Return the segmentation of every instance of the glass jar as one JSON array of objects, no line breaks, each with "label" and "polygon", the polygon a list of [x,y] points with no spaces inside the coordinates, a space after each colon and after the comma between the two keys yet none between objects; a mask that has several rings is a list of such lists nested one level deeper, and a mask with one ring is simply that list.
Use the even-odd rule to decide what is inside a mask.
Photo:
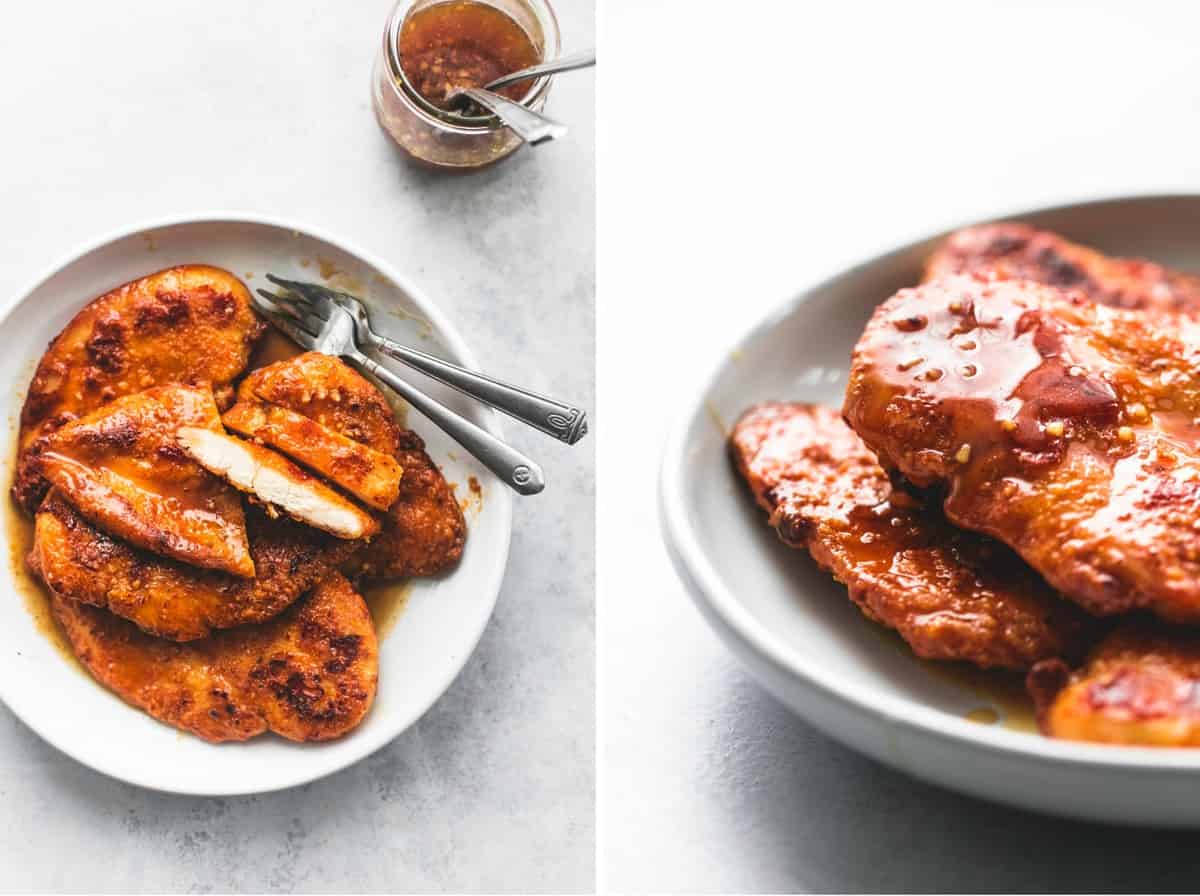
[{"label": "glass jar", "polygon": [[[401,29],[409,16],[423,9],[452,0],[399,0],[388,21],[372,76],[373,107],[379,124],[411,158],[428,166],[445,170],[471,170],[492,164],[506,157],[520,147],[522,140],[492,114],[474,115],[445,110],[428,101],[416,90],[401,64],[399,48]],[[505,13],[524,30],[538,53],[539,61],[557,58],[560,52],[560,32],[554,11],[547,0],[478,0]],[[532,82],[520,103],[535,111],[542,111],[552,78],[544,76]]]}]

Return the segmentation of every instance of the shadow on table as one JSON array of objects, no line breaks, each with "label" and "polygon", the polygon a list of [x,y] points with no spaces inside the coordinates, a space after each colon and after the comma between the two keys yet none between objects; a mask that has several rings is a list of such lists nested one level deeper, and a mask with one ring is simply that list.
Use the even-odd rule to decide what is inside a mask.
[{"label": "shadow on table", "polygon": [[769,846],[786,882],[779,890],[866,892],[1192,892],[1198,884],[1194,832],[1114,827],[1059,819],[979,801],[912,779],[863,757],[825,737],[748,680],[734,685],[740,706],[728,738],[740,741],[744,749],[726,751],[727,775],[746,778],[731,824],[757,829]]}]

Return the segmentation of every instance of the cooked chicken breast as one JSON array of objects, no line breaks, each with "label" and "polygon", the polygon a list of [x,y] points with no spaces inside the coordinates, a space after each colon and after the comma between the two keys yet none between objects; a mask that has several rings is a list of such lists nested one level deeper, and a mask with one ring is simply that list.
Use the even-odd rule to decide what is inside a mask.
[{"label": "cooked chicken breast", "polygon": [[253,370],[239,385],[237,395],[239,401],[265,401],[301,414],[325,427],[385,454],[393,455],[398,448],[401,429],[385,396],[371,383],[339,359],[317,352],[308,352]]},{"label": "cooked chicken breast", "polygon": [[444,476],[425,450],[424,443],[414,431],[405,429],[399,433],[399,447],[395,456],[404,470],[399,497],[387,514],[382,532],[348,562],[347,570],[370,579],[380,579],[438,575],[454,567],[462,556],[467,532],[462,509]]},{"label": "cooked chicken breast", "polygon": [[376,509],[386,511],[398,498],[402,471],[400,466],[392,456],[373,449],[290,409],[260,401],[240,401],[222,416],[223,422],[229,429],[258,440],[282,452]]},{"label": "cooked chicken breast", "polygon": [[314,351],[255,370],[239,385],[238,398],[242,401],[259,399],[293,410],[336,432],[396,458],[403,471],[399,496],[387,512],[381,532],[346,567],[354,574],[374,579],[434,575],[454,567],[461,557],[466,536],[466,523],[452,489],[425,450],[420,436],[397,425],[392,410],[377,388],[341,361]]},{"label": "cooked chicken breast", "polygon": [[255,572],[248,545],[241,498],[238,493],[187,456],[175,436],[182,426],[209,433],[221,431],[220,417],[210,389],[172,384],[121,398],[47,436],[43,450],[37,457],[39,470],[82,515],[101,529],[146,550],[199,567],[251,578]]},{"label": "cooked chicken breast", "polygon": [[246,514],[250,551],[256,571],[256,578],[244,578],[213,570],[204,570],[140,550],[91,526],[56,490],[51,490],[36,515],[34,542],[29,558],[30,569],[53,591],[72,600],[103,608],[127,619],[149,634],[175,641],[190,641],[210,635],[213,630],[270,620],[332,572],[357,549],[358,545],[288,520],[269,518],[261,508],[251,506]]},{"label": "cooked chicken breast", "polygon": [[919,487],[944,486],[946,516],[956,525],[989,535],[1010,545],[1055,588],[1094,614],[1113,615],[1143,608],[1171,621],[1200,623],[1200,321],[1184,316],[1165,317],[1105,306],[1028,281],[994,281],[982,275],[954,277],[899,292],[878,308],[854,351],[844,410],[845,418],[889,470],[897,470]]},{"label": "cooked chicken breast", "polygon": [[47,434],[119,397],[169,383],[213,386],[221,403],[229,398],[230,385],[244,370],[264,327],[253,312],[249,294],[243,284],[229,272],[204,265],[187,265],[164,270],[116,288],[86,305],[50,344],[35,373],[22,410],[17,467],[12,494],[24,511],[33,514],[49,486],[36,469],[35,459]]},{"label": "cooked chicken breast", "polygon": [[339,573],[333,573],[287,611],[263,625],[236,628],[185,645],[150,637],[130,623],[105,611],[52,594],[52,608],[79,660],[101,684],[156,719],[211,742],[243,741],[269,730],[294,741],[319,741],[340,737],[362,722],[373,701],[378,680],[378,645],[374,625],[364,600]]},{"label": "cooked chicken breast", "polygon": [[736,424],[729,443],[734,462],[780,538],[791,547],[807,549],[818,564],[847,586],[851,600],[870,618],[892,628],[923,658],[966,661],[984,667],[1026,670],[1035,662],[1051,657],[1081,655],[1091,635],[1088,616],[1054,592],[1008,548],[985,537],[953,528],[935,504],[894,488],[873,455],[832,409],[810,404],[774,402],[750,408]]},{"label": "cooked chicken breast", "polygon": [[1011,222],[966,227],[950,235],[927,261],[923,283],[954,274],[987,273],[1010,279],[1028,280],[1080,292],[1097,303],[1157,313],[1196,312],[1200,309],[1200,276],[1171,269],[1147,260],[1109,257],[1091,248],[1070,242],[1054,233]]},{"label": "cooked chicken breast", "polygon": [[1074,671],[1062,660],[1047,660],[1035,666],[1028,676],[1028,686],[1034,700],[1043,734],[1056,738],[1112,744],[1158,747],[1200,747],[1200,632],[1193,628],[1169,626],[1142,620],[1123,624],[1097,645],[1085,663]]},{"label": "cooked chicken breast", "polygon": [[341,538],[354,540],[371,536],[379,531],[379,524],[372,516],[294,464],[282,455],[264,447],[208,428],[184,427],[177,431],[178,442],[187,454],[211,473],[224,479],[238,489],[254,496],[267,505],[275,507],[297,520]]}]

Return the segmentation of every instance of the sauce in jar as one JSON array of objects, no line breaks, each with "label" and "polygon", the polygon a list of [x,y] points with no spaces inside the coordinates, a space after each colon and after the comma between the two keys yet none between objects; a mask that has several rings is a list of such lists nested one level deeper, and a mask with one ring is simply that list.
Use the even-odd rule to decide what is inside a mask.
[{"label": "sauce in jar", "polygon": [[[401,67],[412,86],[426,100],[439,108],[448,109],[447,94],[453,87],[480,87],[499,77],[541,62],[541,54],[524,28],[504,11],[478,0],[448,0],[415,11],[405,20],[399,34],[397,48]],[[500,88],[497,92],[519,102],[530,88],[530,80]]]},{"label": "sauce in jar", "polygon": [[[446,94],[453,87],[481,86],[498,77],[557,56],[560,50],[560,31],[550,0],[397,0],[384,31],[372,75],[372,105],[380,126],[407,156],[419,164],[446,171],[468,171],[491,165],[515,152],[523,143],[520,137],[495,116],[460,100],[448,104]],[[545,76],[505,87],[500,93],[536,112],[543,110],[552,79]]]}]

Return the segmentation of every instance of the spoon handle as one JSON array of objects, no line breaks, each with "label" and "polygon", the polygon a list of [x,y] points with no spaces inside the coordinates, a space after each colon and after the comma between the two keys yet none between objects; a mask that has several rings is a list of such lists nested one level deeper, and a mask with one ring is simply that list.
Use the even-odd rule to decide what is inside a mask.
[{"label": "spoon handle", "polygon": [[546,116],[531,110],[502,96],[480,88],[458,88],[455,93],[466,96],[478,104],[488,109],[516,133],[527,143],[535,146],[550,140],[562,138],[567,132],[566,126]]},{"label": "spoon handle", "polygon": [[553,60],[525,68],[499,78],[485,85],[485,89],[494,90],[522,80],[594,66],[596,62],[596,52],[593,48],[583,51],[559,57]]}]

